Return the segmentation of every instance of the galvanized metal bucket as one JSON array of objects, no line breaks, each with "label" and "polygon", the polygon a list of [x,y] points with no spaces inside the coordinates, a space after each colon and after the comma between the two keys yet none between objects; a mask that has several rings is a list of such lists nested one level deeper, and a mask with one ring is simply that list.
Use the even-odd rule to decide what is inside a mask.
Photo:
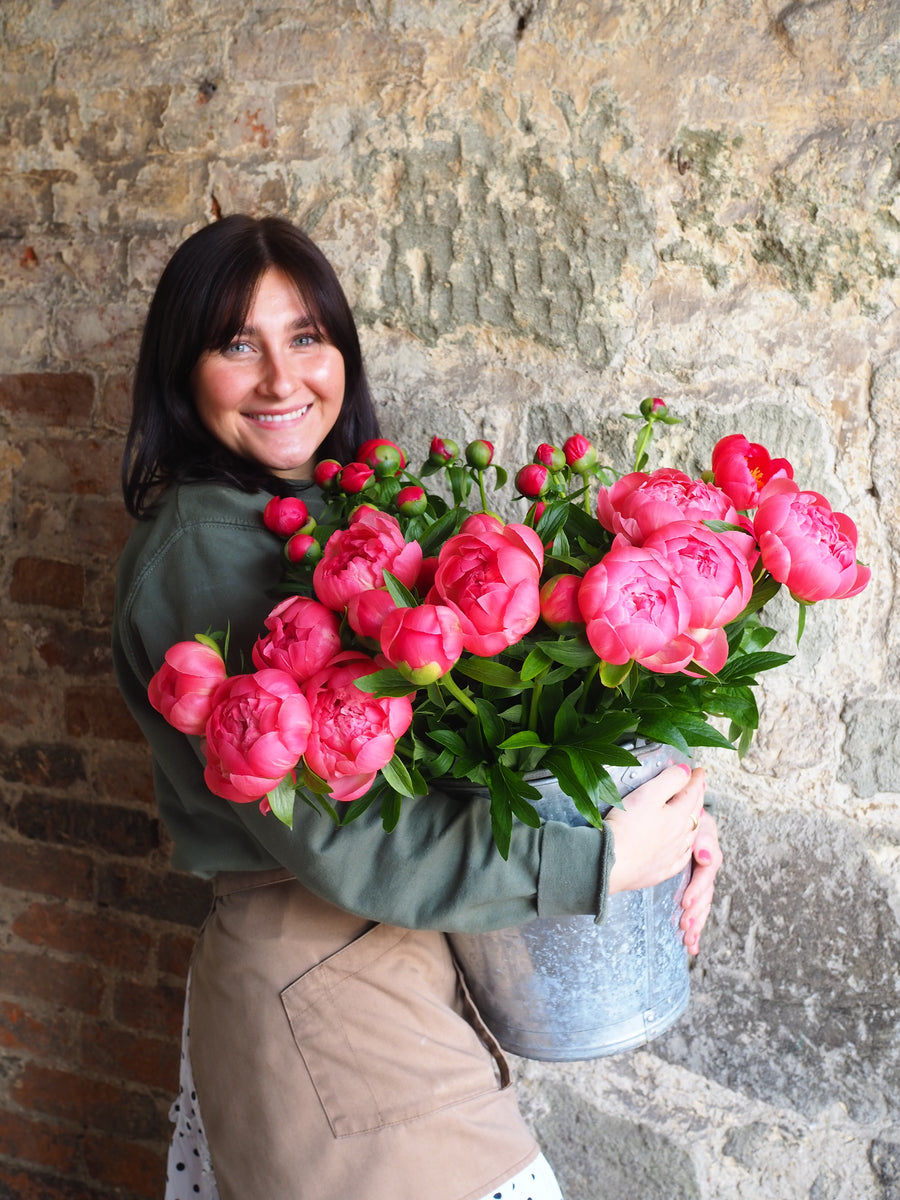
[{"label": "galvanized metal bucket", "polygon": [[[548,1061],[572,1061],[612,1055],[646,1043],[670,1027],[684,1011],[689,1001],[688,961],[679,926],[681,898],[689,877],[689,867],[679,876],[651,888],[611,895],[605,922],[598,926],[590,915],[561,918],[538,918],[526,925],[480,934],[450,934],[449,939],[481,1015],[504,1049],[523,1057]],[[641,765],[609,770],[622,796],[684,757],[672,747],[643,742],[628,746]],[[528,777],[543,795],[535,805],[542,818],[577,825],[586,823],[552,776]]]}]

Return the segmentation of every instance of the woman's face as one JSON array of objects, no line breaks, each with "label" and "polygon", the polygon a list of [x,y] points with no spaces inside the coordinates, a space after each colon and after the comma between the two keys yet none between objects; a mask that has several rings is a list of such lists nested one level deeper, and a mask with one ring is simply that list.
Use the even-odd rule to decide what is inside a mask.
[{"label": "woman's face", "polygon": [[243,328],[224,350],[206,350],[190,376],[197,413],[206,430],[230,450],[283,478],[311,479],[319,446],[334,426],[341,411],[345,386],[344,361],[338,349],[316,332],[316,324],[291,279],[274,267],[263,273]]}]

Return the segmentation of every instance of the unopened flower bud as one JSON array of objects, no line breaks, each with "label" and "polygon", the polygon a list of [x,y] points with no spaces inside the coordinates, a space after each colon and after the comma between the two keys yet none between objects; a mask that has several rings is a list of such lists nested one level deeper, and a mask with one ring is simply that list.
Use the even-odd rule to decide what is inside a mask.
[{"label": "unopened flower bud", "polygon": [[406,516],[415,516],[423,514],[427,507],[427,498],[423,489],[415,485],[411,485],[401,489],[397,495],[395,502],[399,511]]},{"label": "unopened flower bud", "polygon": [[279,497],[275,496],[267,503],[263,512],[263,521],[267,528],[273,532],[283,537],[287,537],[299,531],[308,521],[308,509],[303,500],[295,497]]},{"label": "unopened flower bud", "polygon": [[594,466],[597,460],[596,450],[588,439],[581,434],[570,436],[564,444],[564,452],[567,464],[576,474],[585,474]]},{"label": "unopened flower bud", "polygon": [[371,467],[378,478],[383,478],[397,474],[406,464],[406,458],[402,450],[394,443],[386,439],[370,439],[362,444],[357,451],[356,460]]},{"label": "unopened flower bud", "polygon": [[465,450],[466,461],[469,466],[476,469],[485,469],[490,465],[493,458],[494,448],[492,443],[484,439],[479,439],[468,444]]},{"label": "unopened flower bud", "polygon": [[284,544],[284,556],[289,563],[296,564],[303,562],[310,564],[317,562],[322,557],[322,550],[317,540],[309,534],[298,533],[293,536]]},{"label": "unopened flower bud", "polygon": [[375,476],[373,469],[365,463],[352,462],[343,467],[340,472],[339,479],[340,488],[345,494],[354,495],[362,492]]},{"label": "unopened flower bud", "polygon": [[337,489],[337,480],[342,468],[341,464],[335,459],[326,459],[317,463],[314,469],[313,476],[314,482],[324,491],[332,491]]},{"label": "unopened flower bud", "polygon": [[661,417],[665,415],[667,411],[667,405],[661,398],[655,397],[649,397],[642,400],[640,407],[640,414],[646,418],[655,417]]},{"label": "unopened flower bud", "polygon": [[516,487],[520,494],[528,498],[535,499],[547,493],[550,485],[550,480],[548,468],[542,464],[532,463],[520,469],[516,476]]},{"label": "unopened flower bud", "polygon": [[564,452],[551,444],[544,443],[539,446],[535,452],[533,462],[546,466],[550,471],[560,471],[566,466],[566,460]]},{"label": "unopened flower bud", "polygon": [[459,456],[459,447],[454,441],[435,436],[432,440],[430,448],[429,461],[434,465],[438,466],[453,462]]}]

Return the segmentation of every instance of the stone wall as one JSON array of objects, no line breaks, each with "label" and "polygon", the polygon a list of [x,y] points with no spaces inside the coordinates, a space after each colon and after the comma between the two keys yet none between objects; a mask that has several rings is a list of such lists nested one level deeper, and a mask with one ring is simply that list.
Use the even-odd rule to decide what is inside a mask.
[{"label": "stone wall", "polygon": [[[898,401],[900,198],[900,15],[896,0],[641,0],[260,0],[247,11],[217,0],[7,0],[0,10],[3,91],[0,226],[0,606],[2,825],[0,832],[0,1195],[86,1200],[159,1196],[186,961],[207,888],[168,869],[168,847],[155,819],[145,751],[114,690],[107,646],[114,562],[129,528],[116,490],[129,378],[144,310],[163,262],[183,236],[225,212],[285,213],[302,223],[337,264],[357,314],[384,424],[419,458],[432,432],[490,438],[509,466],[575,429],[616,443],[616,414],[648,395],[662,395],[688,423],[668,436],[662,454],[701,468],[718,436],[738,430],[794,461],[797,478],[853,515],[874,581],[862,597],[813,610],[793,664],[764,683],[761,735],[742,763],[724,751],[705,755],[718,798],[727,862],[686,1018],[652,1046],[599,1062],[556,1066],[517,1062],[524,1105],[571,1200],[798,1200],[873,1200],[900,1196],[899,769],[892,757],[900,735]],[[790,650],[793,617],[775,605]]]}]

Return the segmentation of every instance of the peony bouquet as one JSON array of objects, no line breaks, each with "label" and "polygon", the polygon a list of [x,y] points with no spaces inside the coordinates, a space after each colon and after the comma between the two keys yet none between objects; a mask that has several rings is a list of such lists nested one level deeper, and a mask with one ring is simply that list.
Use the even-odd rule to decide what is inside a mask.
[{"label": "peony bouquet", "polygon": [[[868,584],[869,570],[856,561],[856,526],[821,495],[799,489],[789,463],[736,433],[719,441],[701,479],[674,469],[645,470],[655,426],[677,423],[661,399],[649,398],[640,407],[634,470],[621,475],[602,463],[588,438],[572,435],[561,449],[544,443],[515,477],[516,492],[527,509],[520,522],[506,522],[489,510],[488,491],[508,482],[489,442],[479,439],[464,448],[437,436],[417,477],[409,471],[403,449],[383,438],[362,445],[353,463],[319,462],[314,477],[325,503],[317,523],[299,497],[272,498],[260,517],[284,542],[284,591],[250,652],[255,671],[227,676],[223,634],[210,632],[171,648],[148,690],[151,702],[175,728],[203,738],[206,783],[215,794],[234,802],[256,801],[289,825],[297,796],[345,824],[378,801],[385,830],[397,825],[403,800],[426,804],[429,787],[460,781],[489,788],[494,842],[506,857],[514,819],[538,825],[529,771],[552,772],[584,818],[599,826],[603,807],[621,802],[606,768],[636,762],[622,740],[639,736],[677,746],[747,747],[759,721],[753,688],[760,673],[788,662],[791,656],[768,648],[777,632],[762,622],[763,606],[784,586],[800,606],[799,637],[807,607],[819,600],[855,596]],[[425,484],[438,475],[444,480],[439,492]]]}]

